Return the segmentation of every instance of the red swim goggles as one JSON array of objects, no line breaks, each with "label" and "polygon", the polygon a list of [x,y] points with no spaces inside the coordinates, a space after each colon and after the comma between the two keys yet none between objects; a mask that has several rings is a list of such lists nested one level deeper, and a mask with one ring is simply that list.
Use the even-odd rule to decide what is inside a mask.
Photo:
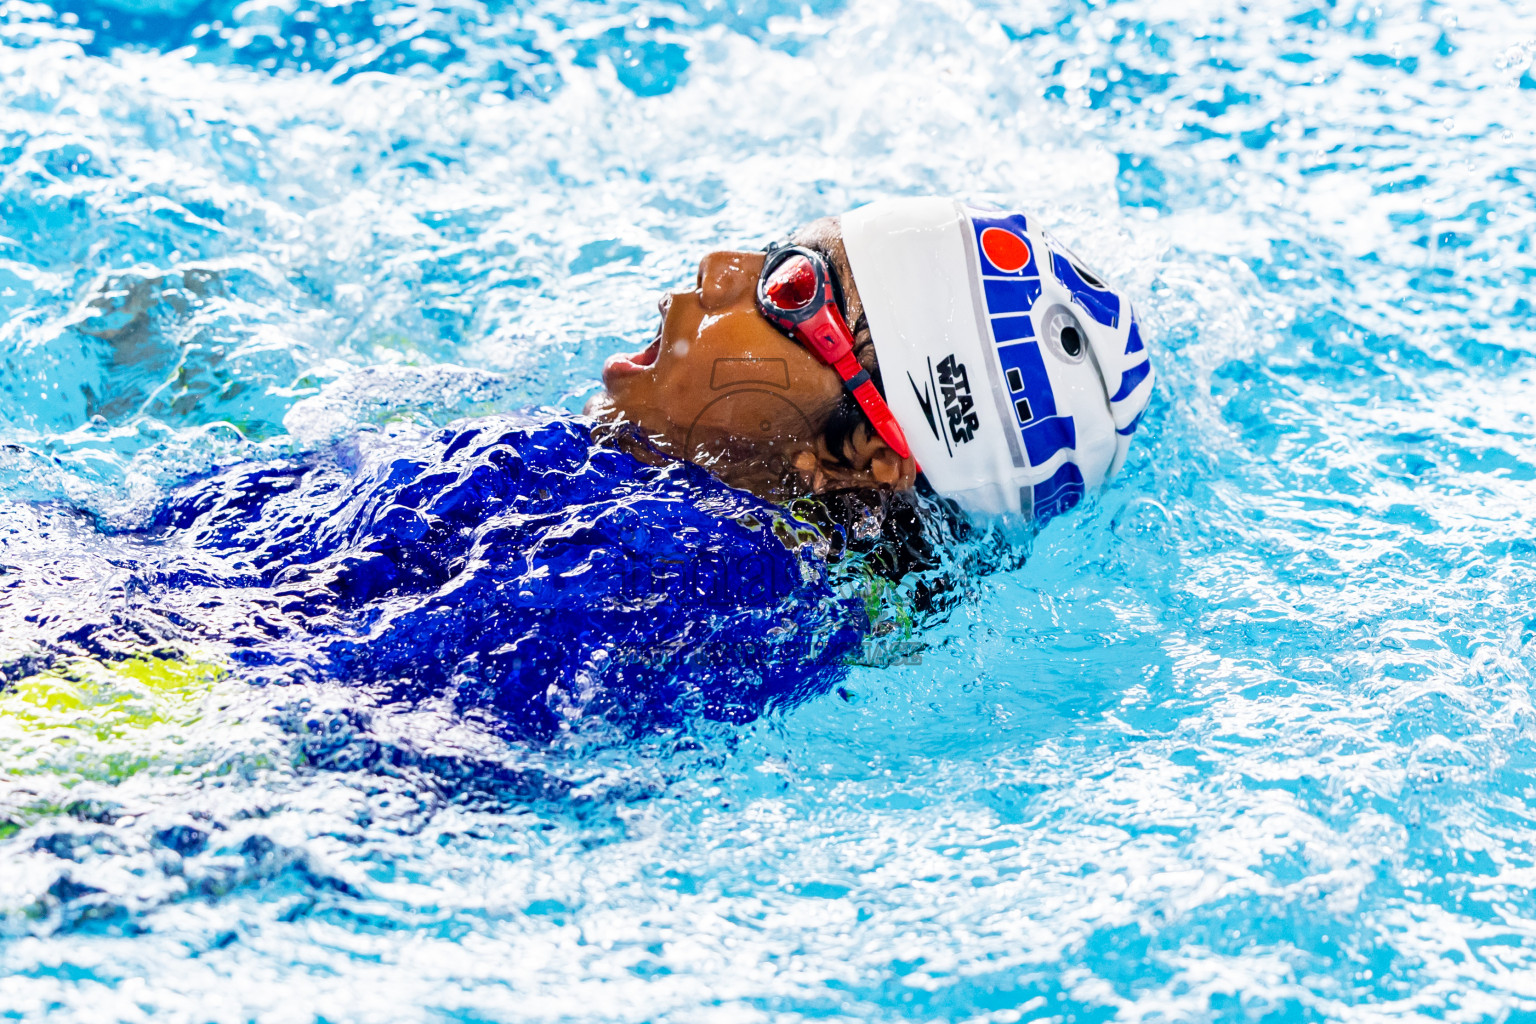
[{"label": "red swim goggles", "polygon": [[853,338],[834,296],[834,278],[822,255],[801,246],[769,247],[756,288],[756,303],[764,318],[836,370],[880,437],[903,459],[911,457],[910,447],[889,406],[853,353]]}]

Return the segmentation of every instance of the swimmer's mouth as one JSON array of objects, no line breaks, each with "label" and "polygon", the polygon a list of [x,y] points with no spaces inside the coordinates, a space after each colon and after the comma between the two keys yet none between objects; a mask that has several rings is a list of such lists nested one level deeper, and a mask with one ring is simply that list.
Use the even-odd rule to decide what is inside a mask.
[{"label": "swimmer's mouth", "polygon": [[605,364],[603,372],[605,379],[612,373],[624,374],[636,372],[651,367],[657,358],[660,346],[660,339],[656,338],[641,351],[631,354],[616,354],[609,357]]},{"label": "swimmer's mouth", "polygon": [[659,354],[666,311],[670,304],[668,296],[661,304],[662,320],[658,324],[654,338],[644,349],[632,354],[616,354],[609,357],[605,362],[602,372],[602,378],[605,386],[610,386],[615,379],[640,373],[650,368],[654,365]]}]

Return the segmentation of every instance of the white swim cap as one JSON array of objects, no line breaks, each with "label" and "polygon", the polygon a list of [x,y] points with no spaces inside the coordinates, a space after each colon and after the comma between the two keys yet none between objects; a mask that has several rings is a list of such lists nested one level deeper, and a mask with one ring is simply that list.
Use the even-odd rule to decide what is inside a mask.
[{"label": "white swim cap", "polygon": [[1111,290],[1056,239],[1023,213],[979,210],[946,198],[906,198],[877,201],[841,216],[842,232],[854,281],[862,299],[889,404],[931,486],[969,511],[984,514],[1022,513],[1042,520],[1076,505],[1088,488],[1097,488],[1119,471],[1152,392],[1153,372],[1130,302]]}]

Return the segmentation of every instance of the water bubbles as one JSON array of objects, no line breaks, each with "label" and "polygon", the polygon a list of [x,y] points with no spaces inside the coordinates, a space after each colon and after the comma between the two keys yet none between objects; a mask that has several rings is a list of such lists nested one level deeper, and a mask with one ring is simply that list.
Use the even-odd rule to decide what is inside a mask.
[{"label": "water bubbles", "polygon": [[1126,503],[1111,519],[1110,527],[1117,536],[1126,541],[1150,541],[1154,543],[1174,532],[1173,518],[1168,509],[1151,497],[1137,497]]},{"label": "water bubbles", "polygon": [[[5,6],[0,115],[0,665],[3,1005],[33,1017],[507,1017],[607,1021],[739,1016],[902,1018],[1479,1016],[1518,1006],[1529,970],[1527,749],[1533,728],[1532,397],[1530,32],[1505,5],[1262,8],[1213,0],[1171,14],[1136,5],[619,4],[218,3]],[[778,538],[768,510],[696,480],[628,476],[577,434],[541,431],[589,395],[603,358],[651,335],[656,294],[687,280],[702,252],[762,241],[874,197],[928,191],[1038,211],[1139,305],[1163,384],[1120,483],[1024,545],[987,533],[947,544],[948,574],[862,591],[880,633],[822,680],[812,653],[748,693],[774,652],[835,650],[838,633],[819,611],[763,609],[758,631],[700,632],[732,599],[844,586],[830,537],[808,530],[792,573],[726,572],[699,552]],[[698,711],[625,732],[626,694],[667,703],[673,685]],[[544,406],[515,444],[456,421]],[[548,709],[537,743],[505,728],[504,703]],[[144,531],[172,493],[187,516]],[[697,486],[722,505],[696,518]],[[215,510],[187,496],[224,487]]]}]

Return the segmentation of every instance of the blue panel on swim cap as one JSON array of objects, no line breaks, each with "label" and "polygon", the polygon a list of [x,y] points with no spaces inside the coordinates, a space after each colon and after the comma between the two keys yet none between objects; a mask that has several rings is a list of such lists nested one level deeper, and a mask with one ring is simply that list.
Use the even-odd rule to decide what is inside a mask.
[{"label": "blue panel on swim cap", "polygon": [[1033,505],[1036,522],[1042,525],[1053,516],[1066,512],[1077,505],[1085,494],[1085,486],[1081,472],[1075,463],[1068,462],[1060,466],[1050,479],[1034,486]]},{"label": "blue panel on swim cap", "polygon": [[1139,326],[1133,317],[1129,328],[1127,344],[1123,354],[1128,355],[1137,352],[1143,351],[1145,347],[1140,333]]},{"label": "blue panel on swim cap", "polygon": [[995,342],[1000,346],[1035,336],[1032,319],[1028,314],[996,317],[991,320]]},{"label": "blue panel on swim cap", "polygon": [[1123,436],[1130,436],[1137,430],[1141,421],[1147,412],[1145,408],[1128,424],[1122,428],[1117,428],[1117,433]]},{"label": "blue panel on swim cap", "polygon": [[1094,319],[1108,327],[1118,327],[1120,299],[1115,293],[1106,289],[1096,288],[1086,282],[1069,260],[1058,253],[1051,253],[1053,271],[1058,279],[1069,289],[1075,298]]},{"label": "blue panel on swim cap", "polygon": [[1144,361],[1133,366],[1123,372],[1118,390],[1110,399],[1111,403],[1120,402],[1127,398],[1135,389],[1151,372],[1150,361]]},{"label": "blue panel on swim cap", "polygon": [[1041,465],[1063,449],[1074,450],[1076,446],[1075,423],[1071,417],[1057,416],[1035,422],[1021,430],[1031,465]]},{"label": "blue panel on swim cap", "polygon": [[1018,370],[1024,382],[1024,393],[1036,417],[1049,417],[1057,414],[1054,392],[1041,354],[1037,343],[1011,345],[997,349],[1005,376],[1010,367]]},{"label": "blue panel on swim cap", "polygon": [[996,317],[1003,314],[1028,312],[1041,294],[1041,284],[1037,277],[1023,278],[1000,278],[983,280],[986,302],[989,315]]},{"label": "blue panel on swim cap", "polygon": [[[975,237],[983,275],[1004,275],[1016,277],[1039,276],[1039,271],[1031,244],[1027,240],[1027,222],[1024,215],[1016,213],[1008,215],[971,217]],[[982,234],[989,228],[997,228],[1015,235],[1022,244],[1027,257],[1023,265],[1010,270],[999,266],[992,258]]]}]

